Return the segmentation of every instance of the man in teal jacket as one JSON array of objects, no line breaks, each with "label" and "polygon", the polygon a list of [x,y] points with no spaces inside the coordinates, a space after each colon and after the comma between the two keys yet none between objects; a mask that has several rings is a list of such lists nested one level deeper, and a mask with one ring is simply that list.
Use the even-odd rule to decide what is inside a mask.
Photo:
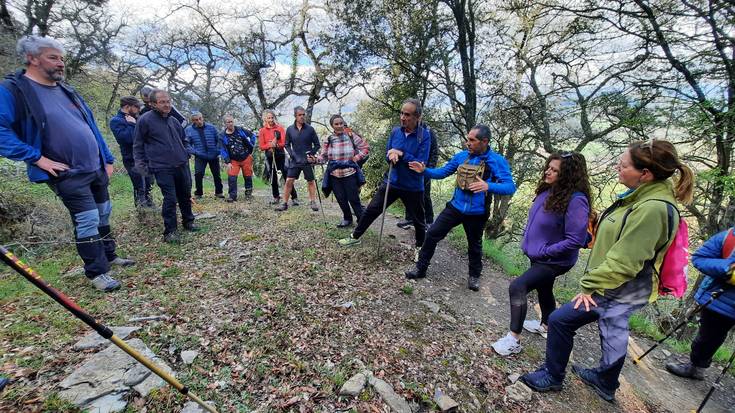
[{"label": "man in teal jacket", "polygon": [[482,236],[489,214],[489,194],[512,195],[516,189],[507,161],[489,148],[490,130],[486,125],[475,125],[468,134],[466,145],[468,149],[457,154],[441,168],[427,168],[423,162],[414,161],[409,163],[409,169],[432,179],[443,179],[468,165],[482,169],[477,169],[482,176],[478,176],[465,189],[456,186],[453,197],[431,226],[419,254],[416,265],[405,273],[408,279],[424,278],[437,244],[456,226],[462,224],[467,237],[469,266],[468,288],[474,291],[479,291],[479,280],[482,270]]}]

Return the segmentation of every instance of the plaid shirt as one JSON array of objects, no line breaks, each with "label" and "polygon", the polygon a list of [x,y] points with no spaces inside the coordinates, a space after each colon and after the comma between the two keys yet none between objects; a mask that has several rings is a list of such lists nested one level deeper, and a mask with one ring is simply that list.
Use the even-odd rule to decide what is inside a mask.
[{"label": "plaid shirt", "polygon": [[[338,136],[333,134],[329,136],[323,144],[320,158],[320,162],[333,161],[349,161],[356,157],[358,161],[364,158],[368,155],[369,148],[367,142],[361,137],[353,132],[352,139],[345,133]],[[339,178],[347,177],[357,172],[354,168],[345,168],[343,169],[336,169],[329,175]]]}]

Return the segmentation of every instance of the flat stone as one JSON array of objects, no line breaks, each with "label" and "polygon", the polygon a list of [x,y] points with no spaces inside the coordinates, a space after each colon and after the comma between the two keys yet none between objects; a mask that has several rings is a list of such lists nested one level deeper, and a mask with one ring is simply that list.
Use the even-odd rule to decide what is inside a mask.
[{"label": "flat stone", "polygon": [[339,391],[339,396],[356,396],[360,394],[365,386],[367,378],[364,374],[358,373],[353,376],[343,384]]},{"label": "flat stone", "polygon": [[[59,385],[60,389],[59,395],[62,399],[67,400],[84,410],[98,412],[118,412],[126,408],[129,392],[133,389],[146,396],[152,389],[162,387],[164,382],[126,353],[117,347],[113,345],[91,356],[78,368],[63,380]],[[164,369],[172,373],[171,369],[164,363],[139,339],[131,339],[126,343]]]},{"label": "flat stone", "polygon": [[459,406],[457,402],[450,398],[449,396],[442,394],[439,398],[435,399],[435,401],[440,411],[445,412],[452,412],[457,411]]},{"label": "flat stone", "polygon": [[198,214],[196,214],[194,215],[196,220],[211,219],[216,217],[216,215],[206,212]]},{"label": "flat stone", "polygon": [[192,350],[188,350],[186,351],[182,351],[181,354],[181,358],[184,363],[188,365],[192,364],[195,358],[198,356],[199,352],[197,351]]},{"label": "flat stone", "polygon": [[420,303],[427,307],[431,312],[435,314],[439,312],[440,308],[440,306],[436,303],[424,300],[420,300],[419,303]]},{"label": "flat stone", "polygon": [[532,400],[533,391],[523,383],[519,381],[509,386],[505,387],[506,393],[508,398],[515,401],[520,402],[528,402]]},{"label": "flat stone", "polygon": [[457,322],[457,320],[453,317],[450,315],[442,313],[443,314],[439,314],[439,317],[448,322],[453,324]]},{"label": "flat stone", "polygon": [[[105,347],[111,344],[111,342],[99,335],[96,331],[93,331],[88,333],[73,346],[72,349],[78,351],[86,350],[104,346]],[[142,328],[138,326],[122,326],[120,327],[111,327],[111,329],[115,335],[124,340],[126,338],[133,332]]]},{"label": "flat stone", "polygon": [[[190,401],[185,404],[180,413],[206,413],[207,411],[196,403],[197,402]],[[209,401],[205,401],[206,404],[212,407],[216,408],[216,406],[213,402]]]},{"label": "flat stone", "polygon": [[373,376],[369,380],[371,385],[381,397],[386,404],[396,413],[412,413],[409,404],[393,390],[392,386],[386,382]]},{"label": "flat stone", "polygon": [[515,373],[508,376],[508,379],[512,385],[513,384],[516,383],[520,377],[520,374],[516,373]]}]

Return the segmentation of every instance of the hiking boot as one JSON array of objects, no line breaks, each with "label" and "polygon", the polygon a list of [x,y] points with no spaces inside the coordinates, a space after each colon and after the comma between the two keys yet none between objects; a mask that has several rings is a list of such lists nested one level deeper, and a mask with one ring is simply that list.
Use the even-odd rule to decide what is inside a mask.
[{"label": "hiking boot", "polygon": [[0,391],[2,391],[10,382],[10,380],[9,379],[4,377],[0,377]]},{"label": "hiking boot", "polygon": [[480,287],[480,279],[481,278],[477,277],[470,276],[468,280],[468,289],[472,290],[473,291],[479,291]]},{"label": "hiking boot", "polygon": [[542,337],[547,338],[547,329],[543,326],[539,320],[527,320],[523,322],[523,328],[528,331],[532,333],[541,335]]},{"label": "hiking boot", "polygon": [[118,256],[113,260],[109,262],[109,264],[123,267],[127,266],[131,266],[135,264],[136,263],[133,259],[123,258]]},{"label": "hiking boot", "polygon": [[279,212],[286,211],[288,209],[288,205],[285,203],[283,203],[274,209],[274,210]]},{"label": "hiking boot", "polygon": [[300,204],[297,199],[292,199],[291,202],[292,206],[299,206]]},{"label": "hiking boot", "polygon": [[544,368],[541,368],[536,371],[531,373],[527,373],[521,376],[519,380],[533,390],[537,392],[560,391],[563,386],[563,381],[556,379]]},{"label": "hiking boot", "polygon": [[426,276],[426,269],[421,270],[418,266],[414,265],[411,269],[408,270],[404,273],[407,279],[418,279],[425,278]]},{"label": "hiking boot", "polygon": [[593,388],[598,395],[607,402],[613,402],[615,399],[615,389],[608,389],[602,384],[599,377],[595,371],[575,364],[571,369],[585,384]]},{"label": "hiking boot", "polygon": [[180,241],[180,237],[178,233],[176,232],[172,232],[164,234],[163,239],[164,242],[171,244],[179,243]]},{"label": "hiking boot", "polygon": [[245,191],[245,196],[246,200],[252,199],[253,195],[252,194],[253,191],[252,188],[246,188]]},{"label": "hiking boot", "polygon": [[403,220],[401,221],[400,221],[396,224],[399,228],[407,230],[411,228],[413,226],[413,222],[409,220]]},{"label": "hiking boot", "polygon": [[118,281],[114,279],[105,273],[97,276],[91,280],[92,284],[99,290],[105,292],[110,292],[118,289],[122,286]]},{"label": "hiking boot", "polygon": [[689,378],[697,380],[703,380],[706,369],[704,368],[694,366],[691,362],[680,363],[678,362],[668,362],[665,366],[666,370],[675,375],[681,377],[685,378]]},{"label": "hiking boot", "polygon": [[351,234],[350,237],[341,239],[338,242],[339,246],[346,247],[358,245],[361,243],[361,239],[355,239]]},{"label": "hiking boot", "polygon": [[312,211],[319,211],[319,207],[317,205],[316,201],[312,201],[314,200],[310,201],[310,207]]},{"label": "hiking boot", "polygon": [[338,228],[344,228],[349,227],[352,225],[352,221],[344,220],[340,221],[336,226]]},{"label": "hiking boot", "polygon": [[218,198],[225,198],[223,194],[221,193],[215,193],[215,197]]},{"label": "hiking boot", "polygon": [[502,356],[508,356],[512,354],[517,354],[522,351],[522,347],[517,339],[510,333],[495,342],[491,346],[495,352]]},{"label": "hiking boot", "polygon": [[281,203],[280,198],[273,198],[273,200],[268,203],[271,205],[277,205]]},{"label": "hiking boot", "polygon": [[236,198],[228,197],[225,201],[228,203],[232,203],[236,201]]},{"label": "hiking boot", "polygon": [[184,230],[191,232],[198,232],[200,229],[197,225],[192,222],[184,224],[183,225]]}]

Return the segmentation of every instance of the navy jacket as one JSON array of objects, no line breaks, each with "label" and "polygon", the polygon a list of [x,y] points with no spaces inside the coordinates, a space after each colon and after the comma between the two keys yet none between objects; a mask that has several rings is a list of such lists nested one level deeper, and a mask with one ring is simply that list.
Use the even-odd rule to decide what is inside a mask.
[{"label": "navy jacket", "polygon": [[110,119],[109,124],[110,129],[118,144],[119,144],[123,160],[128,161],[133,161],[133,150],[134,134],[136,123],[132,123],[127,121],[123,112],[120,109],[117,114]]},{"label": "navy jacket", "polygon": [[[468,150],[457,153],[450,161],[440,168],[426,168],[424,174],[432,179],[442,179],[452,174],[469,158],[468,165],[479,165],[483,160],[485,164],[485,180],[488,184],[488,193],[503,195],[511,195],[517,190],[513,181],[510,168],[505,158],[488,148],[486,152],[480,155],[471,155]],[[450,203],[460,212],[467,215],[481,215],[486,213],[486,193],[473,193],[456,187]]]},{"label": "navy jacket", "polygon": [[[44,130],[46,123],[43,107],[24,74],[26,70],[21,70],[15,73],[7,75],[0,88],[0,155],[15,161],[24,161],[27,166],[27,172],[30,182],[43,182],[49,180],[49,175],[43,170],[33,164],[42,156],[43,150],[42,146]],[[61,88],[80,111],[93,133],[99,148],[101,169],[106,164],[114,164],[114,159],[96,124],[91,110],[80,96],[69,86],[63,83],[58,83]],[[16,101],[15,91],[19,96],[21,103]],[[23,106],[18,108],[18,103]]]},{"label": "navy jacket", "polygon": [[735,318],[735,287],[725,282],[730,279],[730,268],[735,262],[735,252],[726,258],[722,258],[722,249],[727,231],[723,231],[715,235],[706,241],[692,256],[692,263],[705,277],[695,295],[695,300],[700,304],[704,304],[710,299],[712,292],[722,289],[725,290],[719,297],[710,304],[707,308],[718,313],[731,318]]},{"label": "navy jacket", "polygon": [[306,157],[306,153],[315,154],[319,151],[320,147],[319,139],[313,127],[305,123],[300,131],[294,123],[286,129],[286,136],[285,147],[291,159],[291,164],[301,166],[308,164]]},{"label": "navy jacket", "polygon": [[[247,154],[241,159],[234,159],[237,161],[242,161],[244,160],[253,153],[256,137],[253,132],[238,126],[235,126],[235,133],[243,142],[244,149]],[[225,163],[229,163],[231,159],[231,144],[224,128],[220,133],[219,137],[220,145],[220,153]]]},{"label": "navy jacket", "polygon": [[[191,149],[191,154],[197,157],[209,160],[216,159],[219,155],[220,151],[219,134],[216,128],[211,124],[205,122],[202,128],[198,128],[192,124],[186,127],[185,133]],[[206,147],[200,132],[203,128],[204,138],[206,142]]]},{"label": "navy jacket", "polygon": [[407,137],[402,127],[394,127],[388,139],[386,147],[386,161],[390,163],[387,156],[387,151],[391,149],[397,149],[403,152],[397,163],[393,166],[391,176],[383,180],[386,182],[390,179],[390,186],[399,189],[415,192],[424,192],[424,179],[423,174],[417,173],[409,169],[408,164],[412,161],[418,161],[425,164],[428,162],[431,143],[431,135],[427,128],[421,127],[410,133]]},{"label": "navy jacket", "polygon": [[178,167],[188,162],[190,149],[182,127],[178,120],[172,116],[163,117],[159,112],[153,110],[144,114],[138,119],[134,136],[134,160],[136,168],[142,172],[150,170]]},{"label": "navy jacket", "polygon": [[327,198],[330,195],[333,189],[331,180],[335,178],[330,175],[334,170],[339,169],[353,168],[357,171],[355,175],[357,179],[359,187],[365,184],[366,180],[363,171],[356,162],[351,160],[349,161],[329,161],[322,180],[322,191]]}]

